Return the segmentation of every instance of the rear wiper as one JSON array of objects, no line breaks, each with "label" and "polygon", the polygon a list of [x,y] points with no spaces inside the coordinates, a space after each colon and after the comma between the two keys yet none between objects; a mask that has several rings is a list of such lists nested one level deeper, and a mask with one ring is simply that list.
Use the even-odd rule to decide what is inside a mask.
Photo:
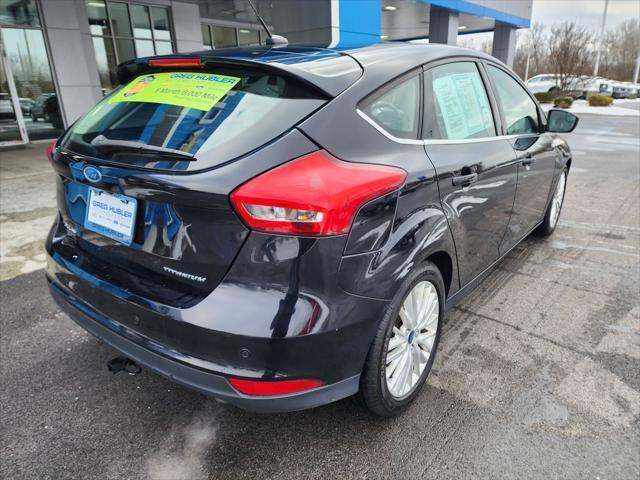
[{"label": "rear wiper", "polygon": [[124,149],[141,153],[154,153],[162,155],[167,155],[181,157],[182,160],[189,161],[197,161],[194,155],[181,150],[164,147],[161,146],[149,145],[134,141],[118,140],[109,139],[102,135],[98,135],[90,143],[95,149],[118,150]]}]

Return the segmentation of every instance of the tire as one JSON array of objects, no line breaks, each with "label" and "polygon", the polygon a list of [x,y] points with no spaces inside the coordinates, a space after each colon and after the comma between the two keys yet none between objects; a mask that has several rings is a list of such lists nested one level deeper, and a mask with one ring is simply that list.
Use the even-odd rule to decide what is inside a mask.
[{"label": "tire", "polygon": [[563,204],[566,188],[566,183],[568,176],[568,169],[565,167],[560,175],[555,187],[554,193],[548,206],[542,224],[533,232],[538,236],[548,236],[552,234],[556,228]]},{"label": "tire", "polygon": [[556,86],[557,87],[554,87],[550,88],[548,92],[551,93],[556,94],[560,93],[560,88]]},{"label": "tire", "polygon": [[[387,417],[399,414],[415,399],[424,385],[434,362],[444,316],[444,285],[441,274],[434,264],[427,262],[418,270],[406,278],[385,311],[368,354],[360,379],[359,401],[371,412],[377,415]],[[405,309],[401,318],[401,310],[410,293],[423,302],[422,306],[432,307],[422,309],[425,314],[416,318],[424,318],[423,328],[408,331],[403,329],[407,323],[402,318],[413,317],[413,305],[405,305],[412,310]],[[387,379],[387,354],[395,355],[395,371]],[[392,338],[397,347],[391,352],[387,352]],[[426,345],[432,341],[431,348],[425,363]],[[400,376],[403,370],[410,378]],[[399,353],[402,348],[406,353]],[[401,363],[404,358],[407,363]],[[402,382],[402,377],[408,381]]]}]

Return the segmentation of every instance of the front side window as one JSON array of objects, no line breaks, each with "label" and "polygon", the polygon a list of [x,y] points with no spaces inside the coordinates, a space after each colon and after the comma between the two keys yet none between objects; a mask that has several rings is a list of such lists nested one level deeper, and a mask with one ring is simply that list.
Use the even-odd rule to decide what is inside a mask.
[{"label": "front side window", "polygon": [[536,105],[522,86],[513,78],[503,70],[492,65],[488,65],[488,72],[495,86],[497,99],[502,109],[505,120],[506,130],[507,135],[512,135],[532,133],[538,133],[538,114]]},{"label": "front side window", "polygon": [[426,96],[424,135],[424,139],[439,139],[460,140],[495,136],[496,133],[489,101],[481,76],[475,63],[471,62],[456,62],[435,67],[426,71],[425,78],[425,98]]},{"label": "front side window", "polygon": [[371,101],[367,101],[362,109],[369,117],[394,136],[404,138],[416,139],[418,134],[420,102],[420,77],[417,75],[385,91]]}]

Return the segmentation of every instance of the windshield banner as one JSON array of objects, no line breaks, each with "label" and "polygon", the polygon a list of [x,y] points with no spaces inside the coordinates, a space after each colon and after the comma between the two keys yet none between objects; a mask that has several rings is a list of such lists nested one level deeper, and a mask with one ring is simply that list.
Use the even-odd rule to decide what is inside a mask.
[{"label": "windshield banner", "polygon": [[164,104],[179,106],[201,110],[208,111],[222,99],[241,78],[212,74],[188,72],[164,72],[139,76],[124,87],[110,99],[108,103],[131,102],[140,102]]}]

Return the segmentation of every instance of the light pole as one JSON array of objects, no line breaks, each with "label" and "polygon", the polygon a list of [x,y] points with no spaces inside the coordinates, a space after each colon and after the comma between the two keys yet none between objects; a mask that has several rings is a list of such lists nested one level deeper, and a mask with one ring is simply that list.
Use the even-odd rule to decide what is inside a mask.
[{"label": "light pole", "polygon": [[601,53],[603,42],[604,32],[608,7],[609,0],[605,0],[605,3],[601,27],[597,50],[593,76],[597,78],[600,63]]},{"label": "light pole", "polygon": [[531,30],[527,30],[528,36],[529,36],[527,48],[527,55],[524,78],[525,82],[528,80],[529,76],[530,58],[531,57],[532,41],[530,31]]}]

